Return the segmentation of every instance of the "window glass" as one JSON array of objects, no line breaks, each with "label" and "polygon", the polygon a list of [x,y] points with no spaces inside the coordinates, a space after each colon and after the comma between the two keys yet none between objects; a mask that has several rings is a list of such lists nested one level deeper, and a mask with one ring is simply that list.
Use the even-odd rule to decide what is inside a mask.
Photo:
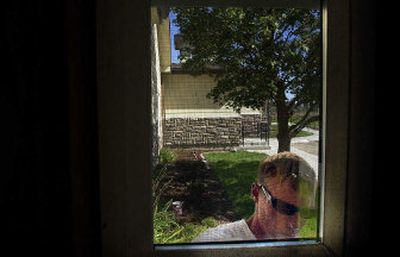
[{"label": "window glass", "polygon": [[319,184],[322,120],[321,12],[317,9],[234,7],[155,7],[151,8],[152,77],[153,173],[153,219],[155,244],[170,244],[317,239],[319,219]]}]

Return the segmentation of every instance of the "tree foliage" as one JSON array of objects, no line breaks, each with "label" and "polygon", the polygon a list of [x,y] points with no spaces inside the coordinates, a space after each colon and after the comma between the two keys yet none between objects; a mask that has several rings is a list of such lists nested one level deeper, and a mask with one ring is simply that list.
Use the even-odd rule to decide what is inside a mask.
[{"label": "tree foliage", "polygon": [[296,9],[228,8],[192,7],[190,8],[173,8],[176,15],[176,23],[179,27],[186,46],[182,48],[180,57],[184,69],[193,74],[209,73],[214,71],[209,67],[218,67],[220,72],[216,74],[217,84],[208,95],[216,102],[239,110],[243,107],[258,109],[263,108],[267,99],[276,105],[278,113],[278,122],[287,122],[298,106],[308,106],[310,110],[300,122],[286,129],[282,127],[279,132],[281,136],[291,138],[307,124],[318,118],[310,116],[311,110],[319,106],[321,91],[321,44],[320,13],[316,10]]}]

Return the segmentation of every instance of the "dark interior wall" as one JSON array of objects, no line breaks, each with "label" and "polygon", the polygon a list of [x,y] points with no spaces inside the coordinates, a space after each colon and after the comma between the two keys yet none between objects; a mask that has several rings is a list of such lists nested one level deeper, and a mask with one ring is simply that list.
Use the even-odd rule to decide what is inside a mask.
[{"label": "dark interior wall", "polygon": [[69,169],[68,104],[68,92],[66,78],[63,25],[63,7],[61,1],[6,1],[2,7],[2,24],[6,27],[2,33],[4,37],[1,44],[3,69],[1,102],[2,150],[1,207],[1,216],[6,240],[4,245],[10,248],[10,256],[19,256],[23,253],[41,253],[46,255],[56,251],[67,255],[71,249],[71,189]]},{"label": "dark interior wall", "polygon": [[65,4],[64,18],[66,41],[66,45],[67,77],[69,93],[69,146],[72,198],[72,232],[73,256],[91,257],[100,256],[100,242],[101,238],[100,231],[101,227],[100,222],[98,147],[96,69],[96,9],[95,0],[67,0]]},{"label": "dark interior wall", "polygon": [[98,179],[96,175],[97,152],[96,147],[97,136],[96,132],[95,73],[96,66],[95,51],[95,10],[94,1],[48,1],[44,0],[30,1],[13,0],[2,3],[1,14],[2,33],[0,43],[2,58],[0,107],[1,127],[1,146],[0,213],[2,240],[2,253],[6,252],[8,256],[21,256],[25,254],[43,256],[98,256],[100,232],[99,234]]},{"label": "dark interior wall", "polygon": [[374,172],[376,173],[375,152],[375,124],[374,120],[375,116],[375,42],[376,38],[375,27],[374,5],[373,1],[352,0],[350,3],[350,43],[350,87],[349,146],[347,185],[347,195],[345,229],[345,236],[344,240],[345,244],[346,256],[362,256],[366,249],[370,249],[377,244],[372,242],[374,228],[372,222],[374,217],[372,213],[374,186],[380,180],[373,180]]}]

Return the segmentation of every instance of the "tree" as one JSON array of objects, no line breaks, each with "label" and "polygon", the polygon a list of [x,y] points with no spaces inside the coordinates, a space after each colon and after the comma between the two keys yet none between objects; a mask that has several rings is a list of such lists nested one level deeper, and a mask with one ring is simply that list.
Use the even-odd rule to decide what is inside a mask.
[{"label": "tree", "polygon": [[[227,105],[238,111],[243,107],[249,107],[255,109],[261,109],[268,100],[275,105],[277,112],[279,151],[290,151],[290,139],[295,136],[308,124],[319,119],[319,115],[312,114],[319,108],[321,91],[321,41],[320,14],[318,10],[290,9],[240,8],[226,8],[192,7],[190,8],[173,8],[176,15],[175,23],[180,29],[182,38],[186,45],[181,50],[180,58],[183,68],[193,74],[211,73],[210,66],[219,67],[220,71],[216,74],[217,84],[210,92],[208,96],[221,105]],[[299,121],[293,124],[289,124],[289,120],[299,106],[307,106],[307,110]]]}]

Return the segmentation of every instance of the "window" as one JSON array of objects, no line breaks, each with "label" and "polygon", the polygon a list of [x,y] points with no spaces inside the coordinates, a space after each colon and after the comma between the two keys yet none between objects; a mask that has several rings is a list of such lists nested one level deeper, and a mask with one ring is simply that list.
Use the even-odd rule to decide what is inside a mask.
[{"label": "window", "polygon": [[[186,256],[194,252],[199,256],[231,256],[240,253],[240,256],[326,256],[328,250],[339,256],[341,252],[343,235],[345,185],[347,146],[348,80],[348,53],[346,47],[348,43],[347,6],[344,1],[331,3],[323,9],[323,16],[329,18],[329,24],[325,18],[324,38],[329,48],[324,47],[324,55],[329,57],[324,64],[326,89],[325,95],[326,127],[326,145],[322,147],[325,158],[325,175],[321,179],[325,182],[322,188],[323,210],[320,234],[321,242],[285,242],[227,245],[222,244],[201,246],[162,247],[154,249],[152,244],[151,195],[151,165],[150,148],[151,114],[150,69],[150,39],[146,36],[151,33],[148,26],[149,14],[143,11],[151,9],[149,3],[133,3],[126,1],[124,5],[117,6],[111,1],[99,1],[97,14],[100,18],[98,25],[98,41],[99,121],[102,222],[103,226],[102,235],[104,256],[151,256],[154,250],[158,256]],[[313,1],[244,1],[248,5],[253,4],[286,6],[308,4]],[[214,3],[229,6],[231,1],[204,1],[203,6],[209,6]],[[187,4],[191,1],[171,1],[170,5]],[[327,16],[329,11],[335,11],[335,15]]]},{"label": "window", "polygon": [[[153,178],[154,240],[156,244],[169,244],[211,242],[279,240],[318,240],[318,167],[323,167],[319,153],[321,125],[322,58],[321,15],[320,8],[208,7],[153,6],[151,10],[152,20],[152,91],[154,160],[158,161]],[[272,184],[272,171],[262,180],[259,168],[260,162],[268,156],[274,156],[277,152],[289,151],[293,154],[281,154],[280,161],[276,160],[276,170],[284,177],[291,173],[291,186],[284,190],[284,183]],[[291,201],[292,205],[285,205],[280,199]],[[291,213],[286,212],[285,206],[290,206]],[[276,198],[274,190],[281,192]],[[258,183],[250,190],[252,183]]]}]

